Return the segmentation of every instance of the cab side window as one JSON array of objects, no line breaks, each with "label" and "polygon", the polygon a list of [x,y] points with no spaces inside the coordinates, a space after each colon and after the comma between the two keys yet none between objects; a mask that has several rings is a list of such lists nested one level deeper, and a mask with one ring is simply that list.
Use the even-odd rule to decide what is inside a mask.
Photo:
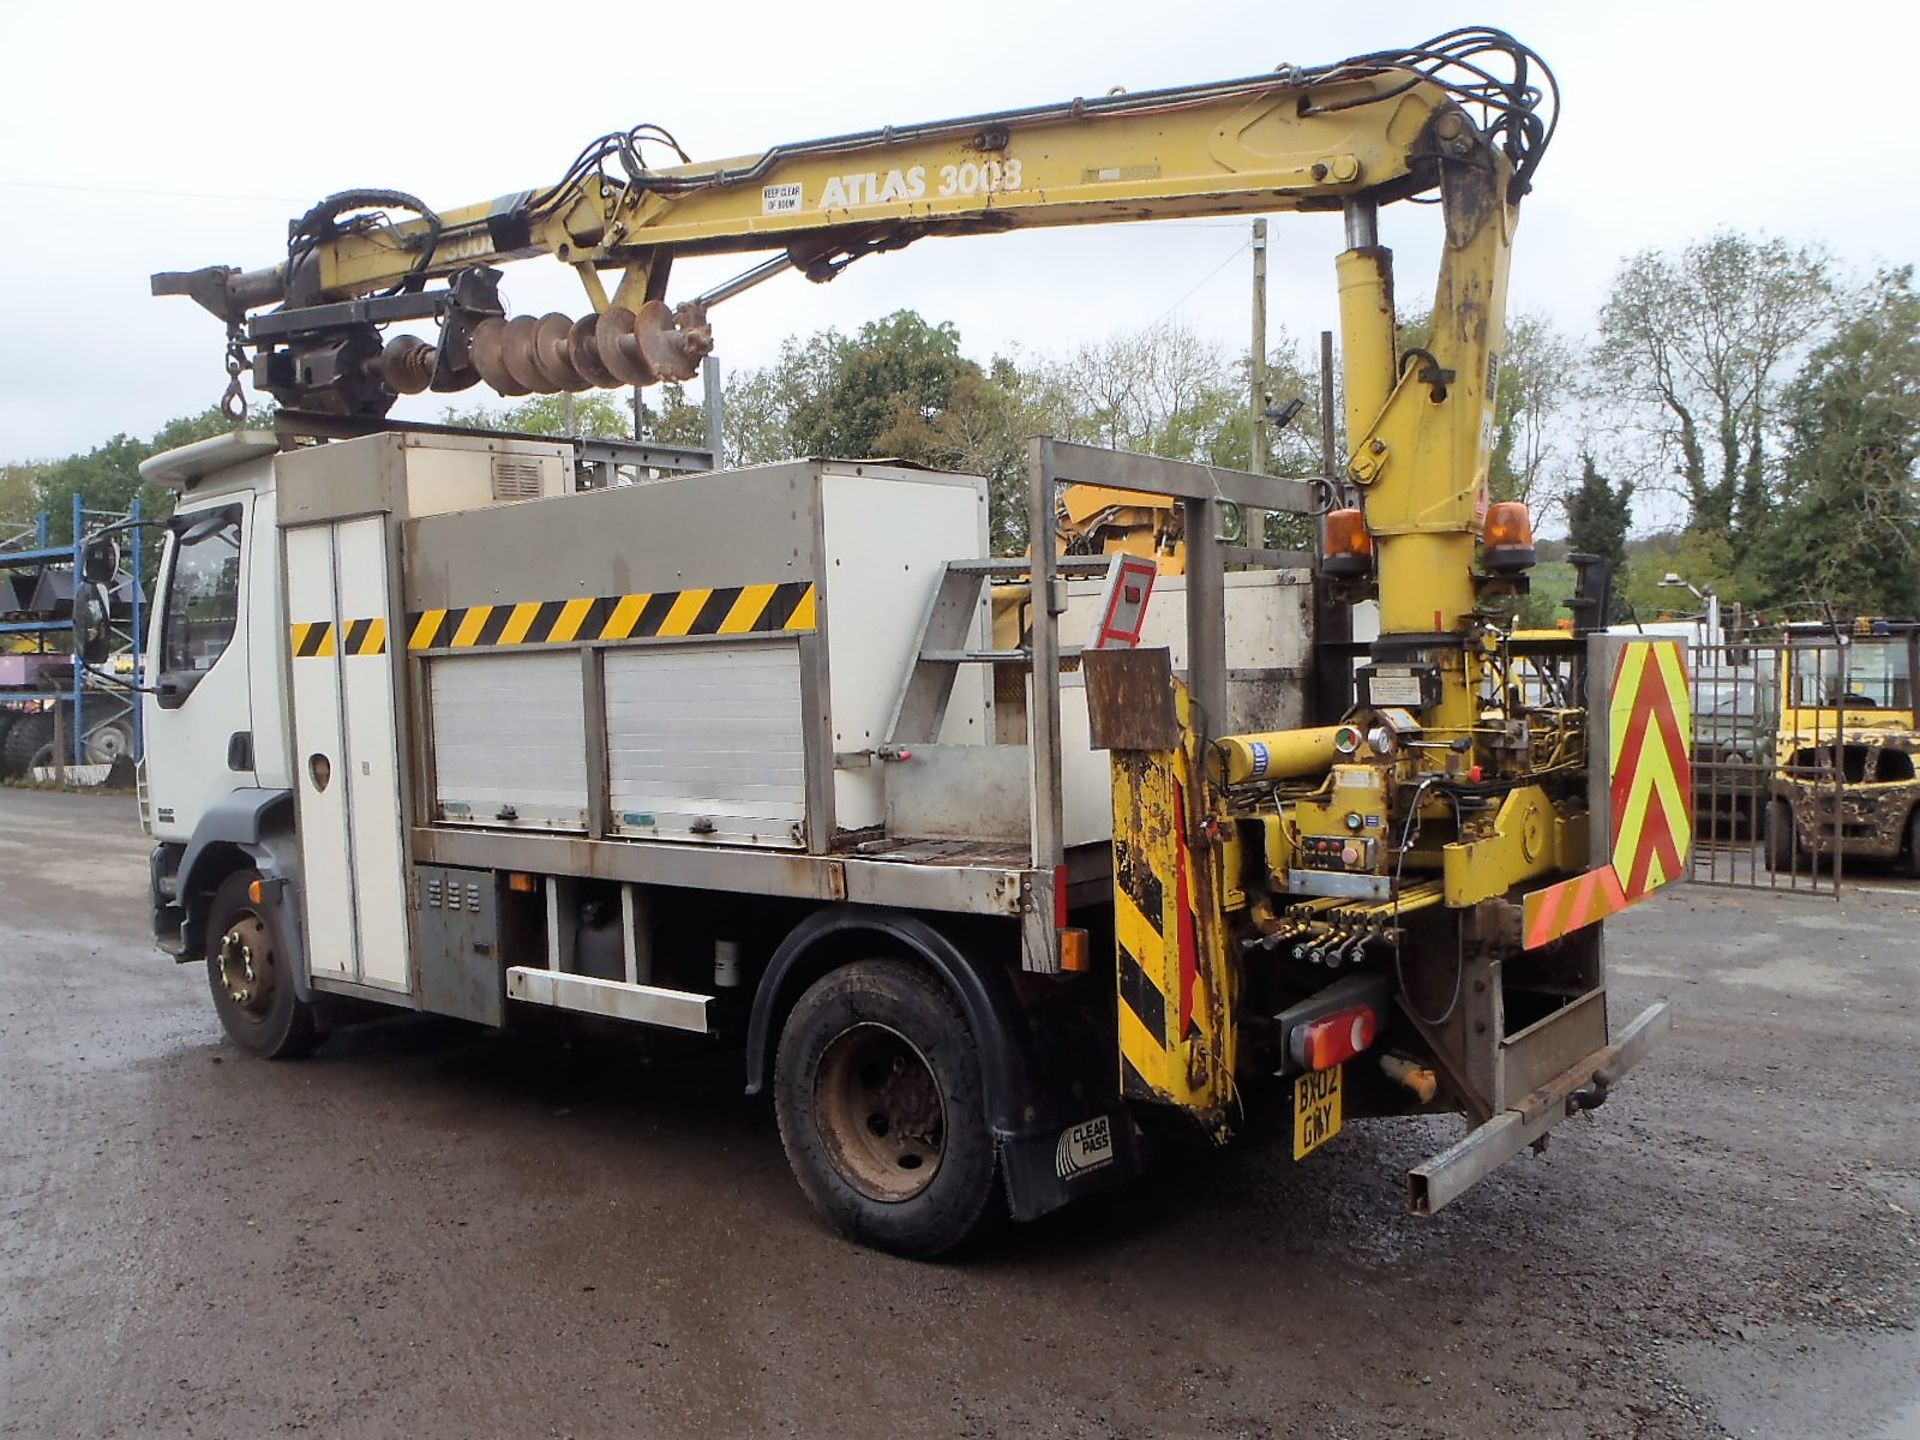
[{"label": "cab side window", "polygon": [[240,584],[241,528],[238,509],[197,517],[176,532],[174,554],[162,622],[161,667],[164,674],[187,688],[212,667],[231,643],[237,626]]}]

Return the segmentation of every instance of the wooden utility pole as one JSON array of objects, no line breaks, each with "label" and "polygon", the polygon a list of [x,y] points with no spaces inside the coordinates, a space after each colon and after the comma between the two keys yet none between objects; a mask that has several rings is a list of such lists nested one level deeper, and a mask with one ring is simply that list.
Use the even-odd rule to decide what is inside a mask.
[{"label": "wooden utility pole", "polygon": [[1334,339],[1332,331],[1322,331],[1320,339],[1320,415],[1322,435],[1322,475],[1335,487],[1344,487],[1344,478],[1337,470],[1334,362]]},{"label": "wooden utility pole", "polygon": [[[1267,400],[1267,222],[1263,217],[1253,220],[1252,238],[1253,278],[1250,380],[1251,404],[1250,470],[1256,473],[1267,471],[1267,452],[1265,431]],[[1256,548],[1266,543],[1264,514],[1249,507],[1244,512],[1245,543]]]},{"label": "wooden utility pole", "polygon": [[723,393],[720,360],[711,354],[703,359],[703,402],[707,447],[711,453],[712,467],[717,471],[725,467],[723,441]]}]

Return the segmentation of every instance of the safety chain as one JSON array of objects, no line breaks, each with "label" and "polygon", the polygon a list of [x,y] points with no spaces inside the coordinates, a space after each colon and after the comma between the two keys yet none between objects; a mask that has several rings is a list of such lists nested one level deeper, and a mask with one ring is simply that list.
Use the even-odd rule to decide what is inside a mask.
[{"label": "safety chain", "polygon": [[247,419],[248,407],[240,379],[247,367],[247,358],[242,339],[242,331],[238,322],[229,322],[225,364],[230,381],[220,403],[220,409],[227,418],[237,424]]}]

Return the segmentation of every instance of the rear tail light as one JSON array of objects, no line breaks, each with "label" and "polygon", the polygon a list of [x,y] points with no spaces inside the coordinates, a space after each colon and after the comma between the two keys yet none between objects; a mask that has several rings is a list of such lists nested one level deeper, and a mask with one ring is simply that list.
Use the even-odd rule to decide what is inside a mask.
[{"label": "rear tail light", "polygon": [[1311,1022],[1295,1033],[1295,1060],[1305,1069],[1315,1071],[1325,1070],[1352,1058],[1372,1046],[1378,1034],[1378,1018],[1372,1007],[1361,1005],[1338,1011]]}]

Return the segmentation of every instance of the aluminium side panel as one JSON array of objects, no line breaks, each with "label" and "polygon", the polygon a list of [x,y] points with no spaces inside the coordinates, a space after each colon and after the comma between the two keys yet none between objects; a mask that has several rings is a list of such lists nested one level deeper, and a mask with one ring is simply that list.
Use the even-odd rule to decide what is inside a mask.
[{"label": "aluminium side panel", "polygon": [[[338,646],[325,642],[337,617],[332,527],[319,523],[284,531],[284,577],[292,656],[289,664],[296,792],[296,814],[302,861],[307,959],[310,973],[352,981],[359,978],[358,932],[354,914]],[[313,627],[327,627],[317,639]]]},{"label": "aluminium side panel", "polygon": [[404,436],[406,512],[411,519],[446,512],[515,503],[569,493],[572,480],[571,445],[559,443],[538,443],[518,439],[439,435],[419,436]]},{"label": "aluminium side panel", "polygon": [[[632,639],[640,616],[623,612],[620,624],[612,624],[620,599],[660,597],[662,610],[694,591],[805,584],[817,578],[811,520],[811,465],[798,462],[543,498],[421,517],[407,525],[406,607],[415,614],[535,602],[598,601],[591,624],[567,627],[566,640]],[[689,630],[675,624],[659,633],[685,635]],[[640,634],[656,630],[651,614]]]},{"label": "aluminium side panel", "polygon": [[463,869],[419,864],[414,887],[421,1003],[425,1010],[499,1028],[505,1021],[505,990],[495,871],[488,869]]},{"label": "aluminium side panel", "polygon": [[588,821],[585,703],[578,651],[557,648],[432,656],[425,666],[431,721],[434,819],[441,824],[495,824],[582,832]]},{"label": "aluminium side panel", "polygon": [[403,991],[410,990],[412,965],[404,828],[404,789],[400,767],[394,673],[386,641],[391,612],[388,570],[387,516],[374,515],[336,522],[333,528],[338,616],[336,631],[347,766],[343,776],[353,864],[354,914],[362,984]]},{"label": "aluminium side panel", "polygon": [[[432,715],[422,769],[435,774],[432,824],[510,825],[591,831],[603,814],[611,832],[629,839],[729,841],[789,848],[830,829],[830,817],[792,807],[793,735],[798,729],[809,795],[830,778],[831,754],[820,737],[825,666],[812,662],[818,606],[816,462],[793,462],[422,517],[405,527],[407,642]],[[497,744],[461,748],[445,709],[463,699],[496,715],[472,722],[517,729],[516,712],[538,711],[535,733],[569,739],[578,771],[550,753],[506,795],[484,788],[502,779]],[[595,689],[581,702],[581,651],[598,654]],[[523,657],[541,659],[551,675],[498,667]],[[450,667],[485,660],[492,669],[457,677]],[[709,649],[724,658],[716,664],[692,658]],[[707,686],[696,702],[678,691]],[[493,682],[491,701],[474,693]]]},{"label": "aluminium side panel", "polygon": [[806,843],[807,798],[799,641],[785,638],[772,641],[733,641],[608,648],[603,659],[611,827],[614,834],[800,849]]},{"label": "aluminium side panel", "polygon": [[[828,464],[819,476],[824,616],[832,745],[837,754],[870,753],[886,742],[888,726],[911,666],[931,597],[948,560],[984,558],[987,552],[986,482],[975,478],[885,467]],[[885,766],[871,764],[836,770],[834,781],[835,824],[844,831],[882,824],[885,817]],[[960,668],[941,735],[941,743],[988,743],[987,666],[972,664]]]}]

